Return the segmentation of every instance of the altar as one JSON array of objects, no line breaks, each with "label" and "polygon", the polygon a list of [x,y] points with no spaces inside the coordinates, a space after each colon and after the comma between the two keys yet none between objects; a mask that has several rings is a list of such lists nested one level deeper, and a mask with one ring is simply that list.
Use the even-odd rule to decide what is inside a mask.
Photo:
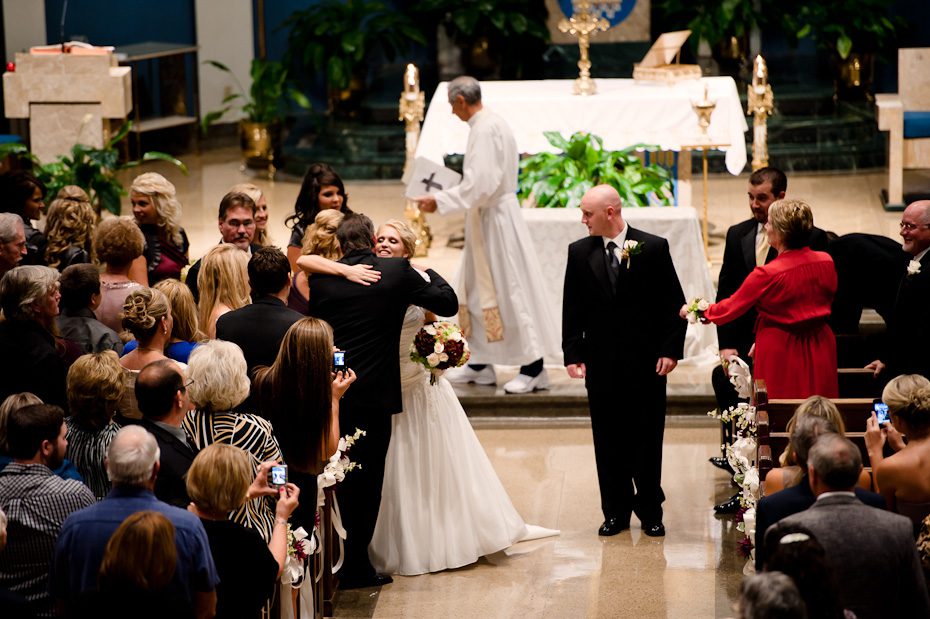
[{"label": "altar", "polygon": [[[708,98],[716,102],[708,135],[709,141],[716,144],[730,144],[725,153],[727,170],[734,175],[740,174],[747,163],[745,136],[748,127],[734,80],[729,77],[708,77],[674,84],[637,82],[631,79],[597,79],[598,94],[585,97],[572,95],[572,80],[488,81],[481,83],[483,104],[506,120],[513,131],[519,153],[535,153],[554,150],[543,135],[543,131],[557,131],[567,136],[579,130],[601,136],[607,149],[618,150],[637,143],[658,144],[663,150],[682,151],[682,145],[694,144],[699,134],[697,119],[690,103],[703,99],[705,84],[708,89]],[[447,83],[441,82],[432,97],[422,128],[416,154],[441,163],[445,154],[465,153],[469,126],[453,115],[448,104]]]},{"label": "altar", "polygon": [[[630,207],[622,209],[622,216],[629,225],[664,238],[669,242],[671,256],[686,298],[702,297],[709,300],[715,299],[716,293],[708,265],[704,255],[700,218],[693,207]],[[587,229],[581,222],[581,214],[579,209],[521,209],[533,243],[546,287],[547,298],[556,315],[558,325],[560,330],[564,278],[569,244],[588,235]],[[711,394],[709,380],[711,370],[718,361],[716,328],[712,325],[688,324],[683,358],[678,369],[669,376],[669,395],[707,395]],[[561,365],[562,360],[547,360]]]}]

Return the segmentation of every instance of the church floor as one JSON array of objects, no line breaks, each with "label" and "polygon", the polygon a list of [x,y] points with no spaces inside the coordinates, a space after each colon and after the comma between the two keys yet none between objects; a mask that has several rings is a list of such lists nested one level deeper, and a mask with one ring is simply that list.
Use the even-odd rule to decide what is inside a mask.
[{"label": "church floor", "polygon": [[[415,577],[399,577],[385,588],[342,592],[336,602],[337,617],[526,617],[672,617],[731,617],[745,561],[736,557],[736,542],[740,537],[731,518],[716,518],[711,506],[733,494],[727,475],[708,465],[707,458],[718,453],[719,430],[707,417],[671,418],[666,429],[663,470],[667,535],[663,540],[642,536],[634,517],[633,529],[607,539],[595,535],[601,519],[590,427],[581,419],[551,421],[545,426],[521,424],[510,419],[473,420],[479,437],[518,510],[527,522],[561,530],[560,537],[519,544],[462,569]],[[788,196],[806,199],[813,207],[816,225],[841,234],[860,231],[896,237],[901,214],[883,212],[877,197],[886,177],[881,171],[789,176]],[[184,210],[183,223],[191,239],[191,258],[198,258],[219,239],[215,221],[218,201],[231,185],[250,179],[239,171],[237,151],[229,149],[182,156],[192,171],[187,178],[160,163],[145,165],[144,171],[160,171],[176,184]],[[710,179],[711,262],[714,276],[719,269],[726,227],[747,218],[746,173],[738,177],[719,175]],[[403,188],[399,181],[347,182],[350,207],[369,215],[376,222],[403,217]],[[289,235],[282,220],[291,211],[300,181],[252,179],[265,191],[271,210],[271,237],[283,246]],[[447,237],[463,227],[461,218],[429,217],[435,239],[429,257],[417,261],[451,277],[462,252],[445,246]],[[549,374],[559,380],[564,374],[553,368]],[[636,437],[622,437],[617,448]],[[129,214],[128,198],[123,209]]]}]

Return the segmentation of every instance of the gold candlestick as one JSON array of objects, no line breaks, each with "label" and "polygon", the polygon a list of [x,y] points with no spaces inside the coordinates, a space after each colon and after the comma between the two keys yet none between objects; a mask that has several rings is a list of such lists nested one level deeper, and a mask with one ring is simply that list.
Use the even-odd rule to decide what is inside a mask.
[{"label": "gold candlestick", "polygon": [[716,101],[711,101],[708,96],[708,86],[705,82],[704,89],[703,100],[696,102],[692,101],[692,107],[698,118],[698,124],[700,129],[701,135],[703,139],[709,139],[708,130],[711,123],[711,118],[716,106]]},{"label": "gold candlestick", "polygon": [[558,27],[560,31],[577,37],[580,51],[580,59],[577,65],[580,73],[573,86],[573,93],[577,95],[588,96],[596,93],[596,85],[590,75],[590,69],[592,65],[589,58],[590,37],[600,31],[607,31],[610,26],[608,20],[592,12],[591,3],[587,0],[580,0],[575,6],[575,10],[570,18],[560,20]]},{"label": "gold candlestick", "polygon": [[[404,89],[399,102],[399,119],[405,123],[405,156],[404,175],[411,171],[420,132],[420,123],[424,120],[425,104],[425,96],[419,86],[419,75],[417,67],[411,63],[407,65],[404,75]],[[405,217],[409,222],[417,237],[415,257],[424,257],[428,255],[428,251],[432,239],[432,235],[424,214],[420,211],[415,202],[407,199],[405,209]]]},{"label": "gold candlestick", "polygon": [[758,54],[754,62],[752,84],[747,86],[747,115],[753,115],[753,158],[751,164],[753,171],[768,166],[767,135],[767,119],[774,111],[774,101],[773,92],[768,81],[767,66],[762,56]]}]

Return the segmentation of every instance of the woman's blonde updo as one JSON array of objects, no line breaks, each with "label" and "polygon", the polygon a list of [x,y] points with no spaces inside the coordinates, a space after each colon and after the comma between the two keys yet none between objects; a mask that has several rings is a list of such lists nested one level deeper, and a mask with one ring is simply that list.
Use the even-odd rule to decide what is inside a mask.
[{"label": "woman's blonde updo", "polygon": [[86,251],[92,262],[95,260],[93,239],[97,219],[97,215],[86,192],[78,186],[69,185],[62,188],[49,206],[46,224],[46,234],[48,241],[46,252],[46,260],[49,267],[58,268],[63,254],[70,246],[77,246]]},{"label": "woman's blonde updo", "polygon": [[342,257],[342,252],[336,237],[336,230],[344,218],[344,214],[336,209],[327,209],[319,212],[316,216],[313,223],[308,227],[303,237],[302,250],[302,255],[319,255],[328,259],[337,260]]},{"label": "woman's blonde updo", "polygon": [[169,303],[167,297],[161,292],[152,288],[142,287],[131,292],[127,297],[123,305],[122,318],[123,328],[131,332],[140,343],[149,339],[155,333],[162,318],[166,317],[169,312]]},{"label": "woman's blonde updo", "polygon": [[923,435],[930,427],[930,380],[921,375],[913,374],[906,374],[893,378],[884,388],[882,394],[882,401],[888,405],[889,413],[898,417],[906,423],[909,431],[915,431]]},{"label": "woman's blonde updo", "polygon": [[133,180],[130,191],[147,196],[151,199],[158,215],[158,226],[164,229],[165,236],[178,247],[183,247],[183,239],[180,225],[182,209],[180,202],[176,198],[176,187],[164,177],[157,173],[144,173]]},{"label": "woman's blonde updo", "polygon": [[810,206],[803,201],[794,199],[781,199],[772,203],[768,211],[768,221],[772,228],[781,235],[784,244],[787,249],[799,249],[808,245],[811,232],[813,228],[813,216]]}]

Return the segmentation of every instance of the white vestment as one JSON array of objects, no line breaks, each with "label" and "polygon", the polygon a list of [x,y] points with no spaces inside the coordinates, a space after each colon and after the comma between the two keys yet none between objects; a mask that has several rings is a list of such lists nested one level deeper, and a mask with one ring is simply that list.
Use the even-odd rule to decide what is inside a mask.
[{"label": "white vestment", "polygon": [[[558,331],[551,307],[547,304],[542,275],[516,195],[518,168],[518,154],[513,134],[504,119],[484,108],[469,118],[470,131],[465,154],[462,182],[451,189],[434,194],[440,215],[462,210],[466,212],[466,240],[462,263],[455,281],[455,288],[463,304],[462,289],[466,290],[472,333],[468,340],[471,353],[470,363],[483,364],[525,365],[544,357],[557,358],[561,353]],[[487,260],[496,293],[503,329],[503,340],[488,343],[474,262],[470,252],[474,252],[473,241],[467,233],[475,216],[479,218]]]}]

